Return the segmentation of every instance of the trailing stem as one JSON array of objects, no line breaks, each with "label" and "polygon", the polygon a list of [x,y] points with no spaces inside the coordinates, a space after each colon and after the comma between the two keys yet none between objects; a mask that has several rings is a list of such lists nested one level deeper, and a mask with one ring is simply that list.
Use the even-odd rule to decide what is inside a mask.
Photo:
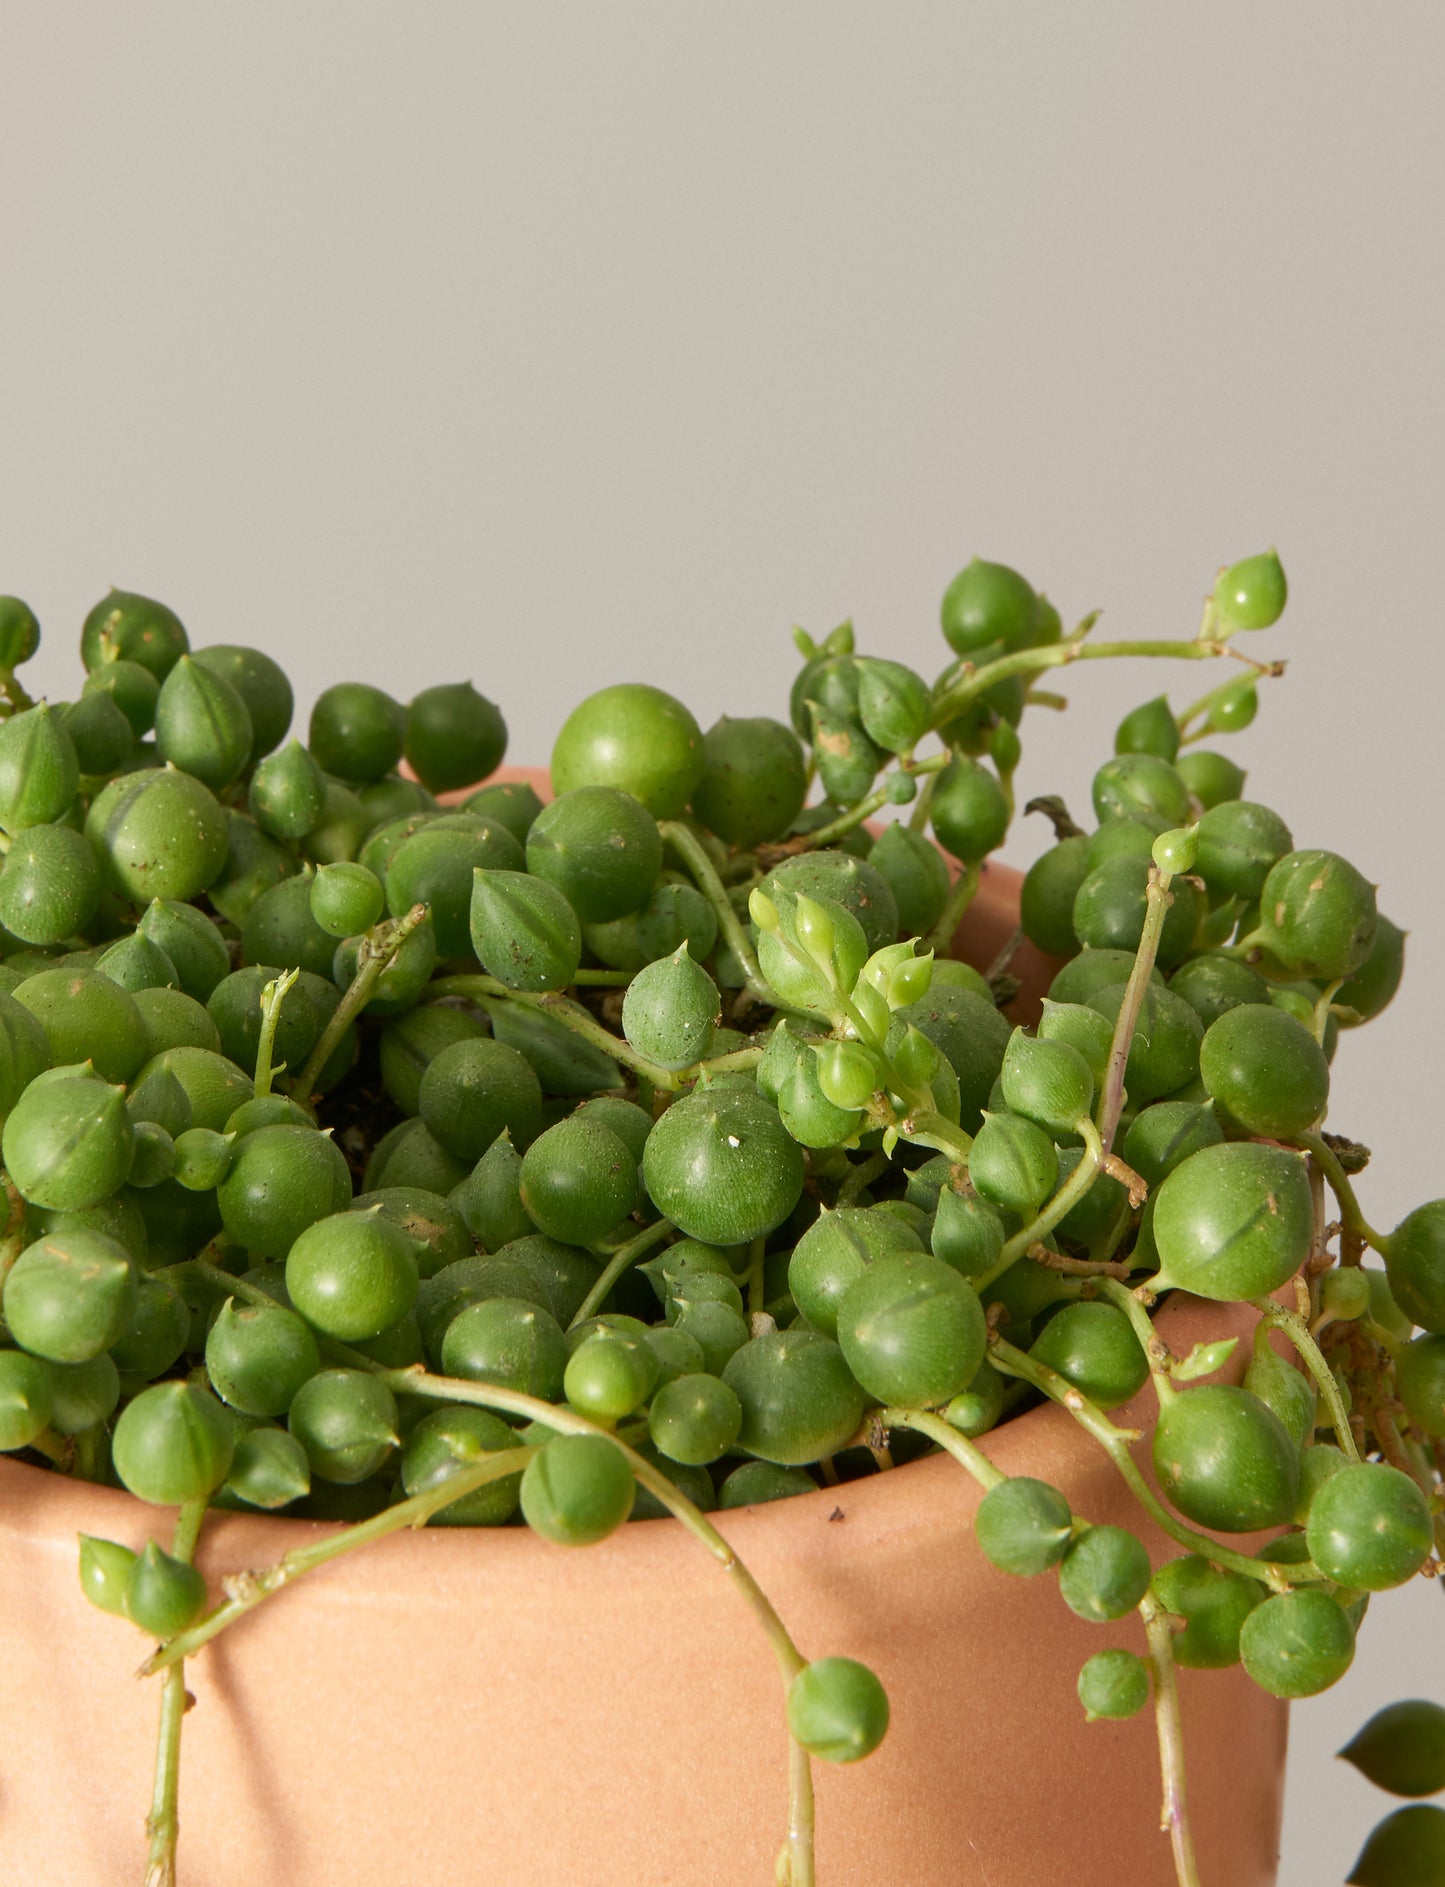
[{"label": "trailing stem", "polygon": [[452,1474],[437,1486],[307,1546],[294,1549],[268,1568],[243,1573],[225,1581],[226,1600],[189,1628],[159,1647],[140,1669],[139,1676],[178,1671],[181,1662],[265,1600],[318,1567],[395,1532],[424,1525],[433,1514],[480,1487],[523,1471],[538,1448],[522,1446],[491,1453]]},{"label": "trailing stem", "polygon": [[1252,1300],[1266,1326],[1284,1333],[1296,1349],[1311,1374],[1328,1411],[1343,1452],[1351,1462],[1358,1464],[1361,1458],[1337,1382],[1305,1319],[1268,1298]]},{"label": "trailing stem", "polygon": [[[877,788],[833,821],[804,835],[807,849],[830,845],[856,828],[887,804],[889,799],[887,783]],[[935,775],[950,763],[953,757],[949,750],[918,761],[901,762],[894,771],[920,778]]]},{"label": "trailing stem", "polygon": [[1363,1217],[1354,1188],[1335,1151],[1319,1133],[1310,1132],[1298,1135],[1297,1144],[1310,1154],[1323,1172],[1335,1196],[1345,1230],[1384,1255],[1389,1240],[1372,1227]]},{"label": "trailing stem", "polygon": [[653,1087],[675,1094],[704,1073],[740,1070],[757,1065],[763,1050],[751,1047],[737,1050],[676,1070],[668,1070],[639,1053],[626,1040],[611,1033],[584,1007],[558,991],[538,992],[514,991],[486,973],[464,973],[434,979],[427,989],[431,1001],[452,996],[470,999],[489,1009],[502,1001],[522,1005],[550,1016],[611,1059],[627,1067]]},{"label": "trailing stem", "polygon": [[750,940],[706,851],[691,831],[679,821],[662,821],[659,828],[664,841],[686,864],[697,886],[713,908],[719,928],[743,971],[747,988],[756,999],[771,1006],[778,1006],[778,999],[762,974]]},{"label": "trailing stem", "polygon": [[1020,651],[995,660],[965,676],[934,700],[934,724],[941,725],[960,714],[970,703],[999,682],[1015,675],[1033,675],[1049,668],[1067,666],[1076,661],[1137,656],[1156,656],[1183,659],[1211,659],[1227,655],[1244,663],[1258,673],[1273,676],[1282,672],[1282,663],[1261,663],[1230,646],[1226,640],[1214,636],[1183,641],[1169,639],[1086,643],[1084,639],[1095,618],[1091,617],[1076,631],[1059,643]]},{"label": "trailing stem", "polygon": [[998,1260],[975,1280],[976,1288],[983,1290],[1006,1271],[1035,1244],[1047,1236],[1085,1195],[1097,1179],[1103,1163],[1104,1147],[1092,1122],[1086,1118],[1076,1124],[1085,1143],[1084,1154],[1064,1184],[1033,1220],[1005,1242]]},{"label": "trailing stem", "polygon": [[[568,1409],[519,1392],[487,1384],[432,1375],[421,1368],[389,1369],[372,1366],[375,1374],[396,1393],[478,1405],[530,1419],[564,1434],[604,1435],[622,1450],[637,1481],[657,1498],[717,1561],[756,1620],[773,1650],[786,1688],[806,1664],[776,1610],[725,1538],[667,1477],[614,1434]],[[452,1475],[439,1485],[315,1544],[294,1550],[267,1570],[245,1574],[229,1582],[226,1603],[161,1647],[142,1668],[141,1675],[169,1670],[265,1599],[318,1566],[407,1526],[421,1526],[438,1510],[489,1481],[522,1471],[539,1449],[525,1446],[499,1451]],[[812,1778],[809,1758],[790,1741],[788,1840],[789,1887],[814,1887]]]},{"label": "trailing stem", "polygon": [[981,861],[975,861],[966,865],[954,885],[938,919],[924,940],[925,948],[940,953],[947,952],[962,920],[977,893],[981,875]]},{"label": "trailing stem", "polygon": [[[174,1887],[179,1820],[178,1809],[180,1745],[183,1719],[190,1702],[186,1691],[183,1659],[178,1659],[167,1671],[163,1682],[152,1803],[146,1826],[149,1843],[144,1887]],[[203,1498],[184,1504],[179,1511],[172,1551],[175,1559],[191,1563],[208,1501]]]},{"label": "trailing stem", "polygon": [[1151,865],[1146,893],[1147,901],[1145,920],[1134,962],[1116,1021],[1098,1107],[1097,1121],[1104,1152],[1110,1152],[1125,1102],[1125,1073],[1132,1041],[1154,966],[1165,917],[1173,901],[1169,888],[1169,874],[1161,872],[1157,865]]},{"label": "trailing stem", "polygon": [[907,1429],[925,1435],[957,1460],[987,1492],[1008,1478],[976,1445],[953,1428],[943,1417],[927,1411],[887,1406],[878,1412],[877,1419],[884,1430]]},{"label": "trailing stem", "polygon": [[587,1293],[568,1327],[574,1330],[593,1316],[612,1288],[643,1254],[674,1228],[670,1219],[659,1218],[634,1236],[611,1254],[604,1268]]},{"label": "trailing stem", "polygon": [[317,1041],[291,1089],[298,1101],[307,1102],[313,1090],[316,1080],[348,1028],[370,1000],[383,973],[405,942],[427,917],[429,907],[419,902],[394,923],[377,927],[362,942],[355,976]]},{"label": "trailing stem", "polygon": [[1139,1440],[1138,1432],[1119,1428],[1093,1403],[1063,1377],[994,1334],[989,1343],[989,1358],[1002,1373],[1024,1380],[1067,1411],[1100,1444],[1149,1517],[1169,1537],[1190,1552],[1199,1554],[1223,1569],[1236,1571],[1276,1591],[1324,1578],[1311,1561],[1283,1567],[1244,1556],[1207,1535],[1193,1529],[1169,1512],[1147,1481],[1130,1453],[1130,1443]]},{"label": "trailing stem", "polygon": [[1150,1590],[1137,1607],[1143,1618],[1152,1672],[1162,1783],[1161,1828],[1169,1834],[1178,1887],[1200,1887],[1187,1813],[1182,1725],[1176,1673],[1173,1656],[1170,1617]]}]

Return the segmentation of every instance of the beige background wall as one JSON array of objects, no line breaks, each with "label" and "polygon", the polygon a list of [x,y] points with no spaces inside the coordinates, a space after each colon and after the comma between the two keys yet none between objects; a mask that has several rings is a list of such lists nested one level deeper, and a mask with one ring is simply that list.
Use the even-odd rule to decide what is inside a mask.
[{"label": "beige background wall", "polygon": [[[516,759],[540,760],[573,698],[623,675],[671,687],[703,716],[776,710],[794,665],[787,629],[855,616],[867,648],[936,670],[938,595],[974,552],[1019,564],[1072,618],[1099,604],[1113,633],[1190,633],[1217,564],[1276,541],[1294,598],[1270,645],[1291,667],[1235,751],[1302,841],[1341,849],[1382,884],[1385,907],[1412,930],[1411,1015],[1399,1009],[1340,1054],[1334,1123],[1377,1148],[1365,1206],[1383,1225],[1442,1191],[1441,701],[1441,91],[1445,17],[1435,4],[963,4],[256,5],[0,3],[0,587],[29,597],[46,625],[42,685],[69,693],[79,618],[110,582],[170,600],[198,640],[251,640],[288,662],[304,704],[337,674],[413,689],[468,674],[506,710]],[[1297,1714],[1283,1887],[1340,1879],[1383,1801],[1329,1757],[1377,1702],[1445,1679],[1440,1596],[1423,1589],[1378,1603],[1363,1671]],[[1195,669],[1071,677],[1074,710],[1031,731],[1022,784],[1080,801],[1120,710],[1169,683],[1178,702],[1206,686]],[[1031,820],[1007,854],[1026,863],[1045,837]]]}]

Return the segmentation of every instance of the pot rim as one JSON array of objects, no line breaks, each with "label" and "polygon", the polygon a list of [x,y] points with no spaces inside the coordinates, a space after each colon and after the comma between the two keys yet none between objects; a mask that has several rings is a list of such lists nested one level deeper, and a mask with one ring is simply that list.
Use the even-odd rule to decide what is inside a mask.
[{"label": "pot rim", "polygon": [[[573,1566],[582,1577],[606,1581],[691,1578],[693,1568],[717,1569],[680,1523],[630,1522],[584,1553],[561,1550],[522,1525],[496,1528],[429,1527],[398,1532],[348,1560],[344,1576],[355,1598],[382,1598],[402,1583],[444,1581],[476,1561],[476,1535],[484,1536],[484,1552],[510,1582],[533,1577],[544,1582],[558,1567]],[[973,1510],[983,1493],[961,1465],[942,1453],[803,1495],[711,1514],[708,1519],[750,1565],[810,1556],[834,1512],[846,1512],[850,1544],[858,1545],[936,1522],[940,1508]],[[76,1481],[56,1471],[0,1457],[0,1534],[71,1540],[81,1532],[138,1544],[173,1522],[174,1509],[150,1506],[122,1488]],[[1002,1423],[980,1441],[989,1457],[1005,1475],[1024,1473],[1044,1462],[1050,1474],[1065,1477],[1106,1457],[1066,1412],[1046,1402]],[[212,1576],[273,1563],[291,1549],[343,1530],[344,1524],[214,1508],[208,1515],[198,1562]],[[1174,1293],[1159,1312],[1160,1334],[1178,1346],[1247,1329],[1255,1316],[1248,1305],[1214,1304]],[[1147,1432],[1156,1413],[1150,1384],[1109,1418],[1121,1427]],[[1233,1360],[1208,1381],[1237,1379],[1244,1365]]]}]

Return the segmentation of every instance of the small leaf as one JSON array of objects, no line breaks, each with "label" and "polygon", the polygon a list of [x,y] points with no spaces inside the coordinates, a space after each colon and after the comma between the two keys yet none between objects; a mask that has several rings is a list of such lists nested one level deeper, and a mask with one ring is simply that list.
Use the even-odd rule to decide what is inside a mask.
[{"label": "small leaf", "polygon": [[834,1042],[814,1048],[818,1061],[817,1080],[826,1099],[839,1108],[855,1111],[866,1106],[876,1089],[883,1084],[875,1056],[858,1042]]},{"label": "small leaf", "polygon": [[1222,1367],[1237,1346],[1237,1337],[1204,1344],[1196,1344],[1188,1355],[1174,1364],[1171,1373],[1175,1381],[1191,1381],[1210,1375]]},{"label": "small leaf", "polygon": [[749,912],[753,921],[761,931],[771,934],[776,934],[780,927],[780,917],[776,904],[759,889],[754,888],[749,895]]},{"label": "small leaf", "polygon": [[1445,1708],[1432,1701],[1417,1699],[1393,1703],[1377,1712],[1338,1754],[1374,1784],[1394,1794],[1407,1797],[1427,1796],[1445,1789]]},{"label": "small leaf", "polygon": [[867,1032],[876,1045],[881,1045],[887,1037],[891,1013],[883,996],[868,983],[860,981],[855,987],[852,999],[853,1005]]},{"label": "small leaf", "polygon": [[80,1535],[79,1577],[82,1589],[90,1602],[102,1610],[117,1616],[125,1616],[125,1592],[132,1571],[139,1557],[134,1550],[120,1543],[88,1535]]},{"label": "small leaf", "polygon": [[870,955],[861,972],[861,977],[881,993],[886,992],[892,973],[897,965],[911,958],[914,952],[915,940],[911,938],[881,947]]},{"label": "small leaf", "polygon": [[822,971],[830,983],[836,985],[835,967],[833,961],[835,928],[826,905],[800,892],[796,897],[793,913],[793,928],[797,941]]},{"label": "small leaf", "polygon": [[923,955],[910,957],[896,966],[889,979],[885,994],[891,1011],[903,1008],[923,999],[927,994],[931,985],[933,972],[933,953],[931,949]]},{"label": "small leaf", "polygon": [[939,1050],[919,1029],[909,1025],[902,1039],[892,1050],[891,1057],[896,1072],[904,1082],[915,1088],[928,1087],[939,1070],[941,1059]]},{"label": "small leaf", "polygon": [[800,626],[794,625],[791,632],[794,645],[800,655],[807,661],[816,658],[820,653],[819,646],[811,635]]}]

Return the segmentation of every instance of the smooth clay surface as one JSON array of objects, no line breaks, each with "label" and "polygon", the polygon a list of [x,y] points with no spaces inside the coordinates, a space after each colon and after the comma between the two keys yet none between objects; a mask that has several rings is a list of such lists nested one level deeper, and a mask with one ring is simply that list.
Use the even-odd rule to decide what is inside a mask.
[{"label": "smooth clay surface", "polygon": [[[487,1533],[433,1529],[388,1540],[278,1593],[189,1664],[181,1791],[180,1887],[399,1887],[476,1882],[491,1887],[767,1887],[785,1831],[787,1767],[781,1684],[772,1655],[721,1568],[671,1521],[635,1522],[602,1545],[569,1553],[516,1528]],[[869,1662],[889,1689],[894,1720],[882,1749],[852,1770],[817,1764],[819,1887],[1032,1887],[1044,1877],[1085,1887],[1172,1887],[1152,1718],[1086,1725],[1073,1690],[1079,1664],[1109,1643],[1143,1648],[1138,1619],[1092,1628],[1066,1610],[1051,1578],[1013,1579],[988,1567],[971,1536],[976,1486],[952,1460],[935,1457],[865,1481],[717,1519],[719,1528],[769,1593],[806,1655],[847,1654]],[[171,1518],[127,1497],[0,1458],[0,1656],[5,1674],[5,1734],[0,1746],[0,1879],[59,1887],[134,1887],[142,1871],[159,1687],[132,1675],[149,1647],[134,1629],[89,1607],[76,1582],[76,1533],[168,1540]],[[1286,1712],[1235,1671],[1182,1673],[1189,1793],[1207,1887],[1268,1887],[1276,1875]],[[1089,1519],[1133,1524],[1138,1510],[1103,1456],[1061,1411],[1046,1409],[1005,1425],[986,1444],[1001,1468],[1054,1480]],[[210,1579],[265,1564],[324,1529],[312,1523],[220,1513],[207,1523],[200,1562]],[[1162,1326],[1176,1348],[1246,1322],[1246,1311],[1179,1302]],[[1145,1529],[1156,1559],[1179,1550]]]}]

